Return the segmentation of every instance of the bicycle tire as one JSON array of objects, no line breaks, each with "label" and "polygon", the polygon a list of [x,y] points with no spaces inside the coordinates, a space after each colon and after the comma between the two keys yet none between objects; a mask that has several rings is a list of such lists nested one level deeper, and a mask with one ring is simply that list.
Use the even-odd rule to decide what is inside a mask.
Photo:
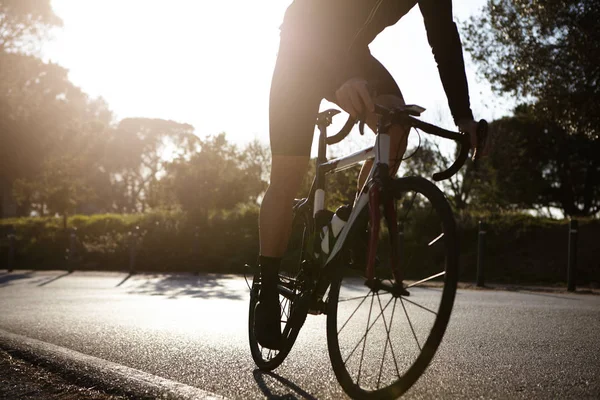
[{"label": "bicycle tire", "polygon": [[[307,315],[309,290],[306,286],[311,284],[311,280],[303,263],[308,244],[307,240],[311,225],[311,219],[304,211],[294,215],[289,248],[282,261],[282,265],[279,275],[279,283],[282,329],[282,342],[279,350],[266,349],[258,343],[254,333],[255,307],[258,301],[260,290],[260,271],[255,272],[251,289],[248,324],[249,341],[252,357],[258,368],[265,371],[271,371],[280,366],[290,352]],[[297,235],[301,235],[299,245],[293,239],[298,239]]]},{"label": "bicycle tire", "polygon": [[[384,309],[381,299],[386,293],[360,286],[360,281],[351,277],[346,264],[337,269],[330,288],[327,309],[327,331],[328,349],[333,369],[341,386],[351,398],[370,399],[387,399],[398,398],[414,384],[429,365],[439,346],[446,330],[455,298],[458,270],[458,254],[455,223],[451,209],[443,193],[432,182],[420,177],[409,177],[393,180],[392,191],[395,200],[406,202],[397,214],[403,215],[408,198],[403,197],[408,193],[414,193],[410,207],[417,209],[416,214],[418,218],[434,221],[432,216],[435,212],[442,234],[429,244],[424,254],[417,239],[403,239],[403,245],[397,245],[404,253],[403,263],[409,272],[413,260],[407,250],[414,251],[414,255],[423,254],[422,260],[414,271],[443,268],[443,275],[421,283],[416,281],[409,285],[410,297],[386,292],[391,297]],[[371,302],[364,334],[351,351],[352,345],[356,340],[351,332],[356,326],[365,326],[350,321],[367,312],[361,308],[370,295]],[[416,224],[416,218],[399,222],[407,224],[405,230],[416,237],[432,235],[435,229],[423,228],[422,224]],[[410,315],[422,310],[414,305],[419,301],[423,301],[425,318],[415,320],[424,323],[433,318],[429,312],[434,312],[435,318],[430,327],[420,328],[411,322]],[[378,361],[370,364],[375,368],[376,374],[365,372],[361,378],[363,363],[367,363],[365,355]],[[402,307],[398,307],[399,317],[408,321],[408,326],[403,322],[393,325],[396,306],[400,303]],[[376,298],[381,313],[371,322],[371,316]],[[415,357],[410,360],[407,355],[413,347],[410,330],[416,344]],[[359,362],[353,360],[358,345],[363,347]],[[386,261],[382,259],[376,273],[384,273]],[[437,263],[429,265],[430,252],[441,261]],[[384,325],[381,335],[370,331],[379,325]],[[428,305],[439,296],[439,304],[435,313],[435,306]],[[396,350],[402,350],[400,367],[396,358]],[[426,339],[421,347],[418,334],[426,334]],[[383,355],[379,357],[373,347],[383,348]],[[429,201],[431,208],[428,215],[425,199]],[[394,357],[394,363],[386,363],[386,358]],[[403,330],[410,339],[400,338]],[[405,364],[409,365],[404,370],[399,368]],[[367,293],[363,299],[358,293]],[[413,206],[418,196],[417,207]],[[353,308],[362,298],[362,303]],[[441,284],[444,289],[435,288]],[[371,343],[367,352],[367,343]],[[393,306],[389,317],[392,300]]]}]

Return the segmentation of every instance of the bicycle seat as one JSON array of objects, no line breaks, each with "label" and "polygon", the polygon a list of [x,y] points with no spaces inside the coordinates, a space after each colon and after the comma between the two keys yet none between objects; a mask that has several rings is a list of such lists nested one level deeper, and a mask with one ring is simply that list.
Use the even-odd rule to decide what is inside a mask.
[{"label": "bicycle seat", "polygon": [[317,115],[316,124],[318,126],[324,125],[325,127],[329,126],[332,122],[332,117],[342,112],[336,109],[329,109],[322,112],[321,112]]}]

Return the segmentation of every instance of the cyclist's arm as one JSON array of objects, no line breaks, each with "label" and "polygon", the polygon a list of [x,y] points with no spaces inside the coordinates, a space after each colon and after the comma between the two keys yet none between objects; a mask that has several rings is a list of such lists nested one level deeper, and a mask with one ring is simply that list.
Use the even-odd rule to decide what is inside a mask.
[{"label": "cyclist's arm", "polygon": [[473,120],[473,115],[471,111],[461,43],[458,31],[452,15],[452,0],[420,0],[419,4],[424,20],[429,43],[432,49],[453,118],[457,124],[469,120]]}]

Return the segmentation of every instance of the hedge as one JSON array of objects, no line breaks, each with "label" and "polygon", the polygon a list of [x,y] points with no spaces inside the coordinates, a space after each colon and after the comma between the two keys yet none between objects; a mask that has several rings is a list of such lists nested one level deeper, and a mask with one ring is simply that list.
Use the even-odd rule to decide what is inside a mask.
[{"label": "hedge", "polygon": [[[231,212],[211,215],[202,222],[194,222],[181,212],[158,212],[130,215],[105,214],[88,216],[79,215],[68,218],[68,226],[76,229],[75,254],[70,254],[70,231],[64,231],[61,218],[25,218],[0,220],[0,268],[7,268],[8,254],[7,232],[12,225],[17,238],[15,267],[21,269],[63,269],[128,271],[130,267],[130,250],[135,239],[135,271],[164,272],[212,272],[229,273],[244,272],[244,263],[254,263],[258,250],[258,207],[248,207]],[[476,275],[478,223],[481,219],[487,223],[487,244],[485,256],[486,278],[487,282],[564,284],[566,280],[568,221],[534,217],[520,213],[484,214],[463,213],[456,215],[461,253],[460,280],[473,281]],[[596,219],[580,219],[579,223],[578,284],[600,283],[600,221]]]}]

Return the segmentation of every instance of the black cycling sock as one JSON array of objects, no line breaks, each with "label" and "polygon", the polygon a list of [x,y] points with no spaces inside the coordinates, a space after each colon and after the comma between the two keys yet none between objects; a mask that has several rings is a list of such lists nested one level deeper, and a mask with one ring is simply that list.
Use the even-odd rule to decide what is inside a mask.
[{"label": "black cycling sock", "polygon": [[259,263],[261,274],[262,280],[268,284],[276,280],[278,276],[278,273],[282,258],[278,257],[270,257],[259,255]]}]

